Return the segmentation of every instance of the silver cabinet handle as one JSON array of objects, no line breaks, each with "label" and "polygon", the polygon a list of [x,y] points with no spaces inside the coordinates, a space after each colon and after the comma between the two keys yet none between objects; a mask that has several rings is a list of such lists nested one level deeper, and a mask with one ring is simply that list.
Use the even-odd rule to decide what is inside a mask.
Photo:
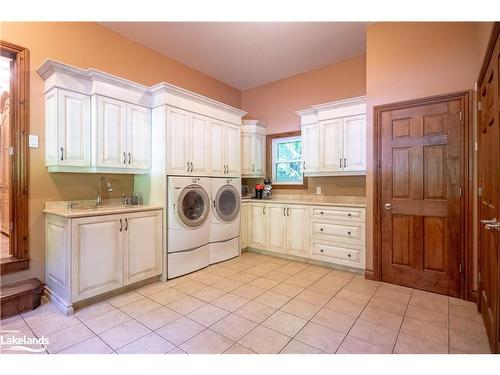
[{"label": "silver cabinet handle", "polygon": [[65,148],[61,147],[60,148],[61,153],[60,160],[63,161],[64,157],[64,149]]},{"label": "silver cabinet handle", "polygon": [[127,158],[126,160],[126,154],[127,153],[123,152],[123,164],[127,164],[126,163]]},{"label": "silver cabinet handle", "polygon": [[263,213],[265,216],[265,206],[263,206]]},{"label": "silver cabinet handle", "polygon": [[252,172],[254,172],[254,164],[252,164]]},{"label": "silver cabinet handle", "polygon": [[344,158],[344,168],[348,167],[347,166],[347,161],[346,160],[348,159]]},{"label": "silver cabinet handle", "polygon": [[307,162],[303,161],[303,169],[305,172],[306,168],[306,163]]},{"label": "silver cabinet handle", "polygon": [[122,232],[123,228],[123,223],[121,218],[120,221],[120,227],[119,231]]},{"label": "silver cabinet handle", "polygon": [[129,151],[128,156],[128,163],[130,166],[131,162],[131,154]]},{"label": "silver cabinet handle", "polygon": [[192,161],[191,163],[191,171],[192,173],[194,169],[194,165]]},{"label": "silver cabinet handle", "polygon": [[188,161],[187,164],[187,172],[190,172],[190,166]]},{"label": "silver cabinet handle", "polygon": [[340,158],[340,163],[339,161],[340,167],[341,169],[342,167],[342,158]]},{"label": "silver cabinet handle", "polygon": [[392,208],[392,204],[388,203],[387,202],[384,206],[385,209],[387,210],[391,210]]},{"label": "silver cabinet handle", "polygon": [[291,208],[287,208],[287,216],[291,216],[289,215],[290,209]]},{"label": "silver cabinet handle", "polygon": [[125,218],[125,231],[129,230],[128,229],[128,220],[129,219]]},{"label": "silver cabinet handle", "polygon": [[286,208],[283,208],[283,215],[286,216],[286,212],[285,214],[286,211]]}]

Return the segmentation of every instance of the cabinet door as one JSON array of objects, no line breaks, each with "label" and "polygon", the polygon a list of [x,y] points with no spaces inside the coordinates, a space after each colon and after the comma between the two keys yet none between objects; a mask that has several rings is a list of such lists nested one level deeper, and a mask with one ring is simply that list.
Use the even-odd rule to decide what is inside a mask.
[{"label": "cabinet door", "polygon": [[344,162],[343,167],[344,171],[366,171],[366,115],[359,115],[344,118],[343,123],[343,142]]},{"label": "cabinet door", "polygon": [[250,176],[254,174],[254,163],[255,147],[255,143],[256,139],[254,134],[241,134],[241,161],[242,159],[241,168],[241,174]]},{"label": "cabinet door", "polygon": [[285,243],[286,211],[286,207],[282,205],[277,205],[271,204],[266,206],[266,250],[274,251],[282,253],[286,252],[285,251]]},{"label": "cabinet door", "polygon": [[162,211],[152,211],[126,215],[123,228],[124,232],[124,286],[133,283],[161,274],[162,270]]},{"label": "cabinet door", "polygon": [[151,134],[152,130],[151,115],[151,110],[148,108],[129,104],[127,107],[127,168],[144,169],[149,169],[151,165]]},{"label": "cabinet door", "polygon": [[167,144],[166,148],[167,166],[167,174],[172,174],[185,175],[189,174],[189,168],[188,161],[190,145],[189,116],[189,112],[174,108],[169,107],[167,110]]},{"label": "cabinet door", "polygon": [[255,148],[254,165],[254,170],[253,174],[260,176],[265,176],[265,172],[266,168],[265,166],[266,160],[266,137],[258,134],[255,138],[255,145],[254,150]]},{"label": "cabinet door", "polygon": [[123,221],[121,215],[105,215],[103,216],[74,219],[72,225],[72,298],[74,302],[113,290],[123,286]]},{"label": "cabinet door", "polygon": [[190,118],[192,139],[190,155],[192,159],[188,160],[192,163],[192,168],[191,173],[195,175],[205,175],[210,173],[209,165],[211,144],[210,143],[210,120],[203,116],[192,114]]},{"label": "cabinet door", "polygon": [[86,167],[91,165],[90,152],[90,145],[91,141],[90,134],[90,96],[63,90],[58,90],[58,106],[57,110],[58,114],[58,165]]},{"label": "cabinet door", "polygon": [[224,137],[225,130],[224,125],[220,122],[216,121],[212,121],[211,124],[210,142],[211,146],[210,159],[210,171],[211,176],[223,176],[225,173],[225,164],[224,155],[225,141]]},{"label": "cabinet door", "polygon": [[320,172],[333,172],[342,170],[343,156],[342,148],[343,144],[343,137],[342,132],[343,124],[342,119],[335,119],[322,122],[319,123],[320,135]]},{"label": "cabinet door", "polygon": [[290,254],[304,257],[308,256],[308,207],[302,206],[292,206],[287,208],[286,217],[287,221],[286,230],[286,251]]},{"label": "cabinet door", "polygon": [[226,175],[234,177],[238,177],[240,174],[240,140],[241,142],[240,134],[240,130],[239,126],[229,124],[225,124],[225,148],[224,146],[225,153]]},{"label": "cabinet door", "polygon": [[248,228],[249,224],[248,221],[248,205],[244,204],[242,204],[240,210],[240,249],[244,249],[249,246],[248,245]]},{"label": "cabinet door", "polygon": [[249,206],[248,219],[249,217],[248,228],[248,246],[250,247],[263,249],[266,245],[266,207],[265,205],[255,205],[253,204]]},{"label": "cabinet door", "polygon": [[318,124],[312,124],[303,126],[301,130],[302,152],[303,166],[304,173],[313,172],[319,172],[319,128]]},{"label": "cabinet door", "polygon": [[121,101],[116,100],[105,97],[97,96],[97,123],[96,130],[97,152],[96,164],[100,167],[126,168],[127,128],[127,116],[126,103]]}]

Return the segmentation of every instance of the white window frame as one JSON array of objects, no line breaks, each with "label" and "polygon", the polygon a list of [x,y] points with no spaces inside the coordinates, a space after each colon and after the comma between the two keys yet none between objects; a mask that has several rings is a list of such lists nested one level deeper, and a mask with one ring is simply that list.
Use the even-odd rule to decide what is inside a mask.
[{"label": "white window frame", "polygon": [[[272,148],[271,146],[272,152],[271,158],[272,166],[272,179],[273,183],[280,185],[303,185],[304,177],[302,172],[302,180],[295,182],[278,182],[276,176],[276,166],[277,148],[277,144],[290,142],[301,141],[301,137],[299,134],[298,136],[282,137],[272,139]],[[291,162],[298,162],[302,163],[302,153],[301,155],[301,160],[297,161],[288,161]]]}]

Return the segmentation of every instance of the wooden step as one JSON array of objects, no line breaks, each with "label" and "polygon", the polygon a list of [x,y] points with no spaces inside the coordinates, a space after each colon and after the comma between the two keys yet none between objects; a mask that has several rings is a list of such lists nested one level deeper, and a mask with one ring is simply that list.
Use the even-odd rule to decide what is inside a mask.
[{"label": "wooden step", "polygon": [[44,285],[37,278],[32,278],[30,279],[21,281],[1,286],[0,291],[0,299],[1,303],[0,310],[0,318],[3,319],[24,312],[32,310],[39,306],[41,302],[41,298],[43,294]]}]

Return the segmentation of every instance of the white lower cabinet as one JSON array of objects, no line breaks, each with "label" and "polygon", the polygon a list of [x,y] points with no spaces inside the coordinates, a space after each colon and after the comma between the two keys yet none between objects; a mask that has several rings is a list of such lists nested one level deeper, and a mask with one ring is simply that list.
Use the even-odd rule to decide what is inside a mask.
[{"label": "white lower cabinet", "polygon": [[240,242],[240,250],[245,248],[248,247],[248,205],[244,204],[245,205],[241,205],[240,210]]},{"label": "white lower cabinet", "polygon": [[112,291],[119,288],[162,274],[162,210],[157,210],[85,217],[69,218],[47,213],[46,220],[46,285],[50,295],[67,314],[72,312],[74,303]]},{"label": "white lower cabinet", "polygon": [[245,239],[242,243],[242,248],[249,247],[287,255],[291,255],[306,258],[357,268],[365,269],[365,209],[361,207],[335,206],[318,206],[256,202],[244,202],[241,209],[246,211],[241,237]]}]

